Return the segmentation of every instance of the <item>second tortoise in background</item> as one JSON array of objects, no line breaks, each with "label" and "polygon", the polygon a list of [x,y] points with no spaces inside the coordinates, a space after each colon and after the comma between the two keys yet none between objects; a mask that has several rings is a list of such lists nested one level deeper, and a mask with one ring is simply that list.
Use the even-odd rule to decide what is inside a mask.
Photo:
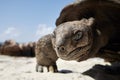
[{"label": "second tortoise in background", "polygon": [[20,57],[35,57],[35,50],[34,52],[35,46],[35,42],[23,43],[17,43],[16,41],[12,40],[6,40],[5,42],[1,44],[0,49],[0,54],[2,55],[6,55]]}]

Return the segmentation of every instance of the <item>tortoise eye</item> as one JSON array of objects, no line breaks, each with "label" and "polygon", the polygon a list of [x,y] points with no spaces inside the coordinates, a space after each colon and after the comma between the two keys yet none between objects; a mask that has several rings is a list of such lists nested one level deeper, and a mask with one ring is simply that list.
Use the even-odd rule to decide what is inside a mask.
[{"label": "tortoise eye", "polygon": [[76,32],[73,38],[74,41],[79,41],[82,37],[83,33],[81,31],[77,31],[79,32]]}]

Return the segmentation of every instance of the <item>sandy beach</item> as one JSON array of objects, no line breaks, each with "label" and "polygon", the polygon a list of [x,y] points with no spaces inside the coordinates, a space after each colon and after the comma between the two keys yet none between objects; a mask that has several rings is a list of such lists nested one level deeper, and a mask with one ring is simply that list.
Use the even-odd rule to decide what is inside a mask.
[{"label": "sandy beach", "polygon": [[0,80],[95,80],[89,76],[81,74],[82,72],[86,71],[96,64],[102,64],[104,65],[108,63],[105,63],[103,59],[96,58],[92,59],[89,59],[85,61],[80,62],[72,61],[66,61],[59,59],[58,58],[57,63],[59,71],[58,73],[45,72],[47,71],[44,68],[44,73],[36,72],[35,69],[36,63],[36,59],[34,58],[18,57],[14,57],[4,56],[0,55]]}]

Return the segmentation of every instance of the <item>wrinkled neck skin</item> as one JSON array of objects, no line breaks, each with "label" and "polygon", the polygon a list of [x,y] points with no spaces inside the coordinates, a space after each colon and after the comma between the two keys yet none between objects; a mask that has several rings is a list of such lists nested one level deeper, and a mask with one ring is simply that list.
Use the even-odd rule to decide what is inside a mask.
[{"label": "wrinkled neck skin", "polygon": [[91,54],[91,58],[96,57],[96,55],[100,52],[98,51],[108,43],[108,39],[107,35],[106,35],[101,32],[102,31],[98,29],[94,29],[93,33],[92,31],[93,35],[93,42],[91,48],[91,50],[89,54]]},{"label": "wrinkled neck skin", "polygon": [[[102,49],[100,48],[104,48],[107,44],[111,44],[109,42],[112,37],[117,33],[113,32],[115,31],[114,27],[112,27],[112,25],[102,25],[100,26],[96,27],[98,28],[94,28],[93,34],[94,32],[93,39],[93,44],[92,48],[91,53],[93,53],[95,54],[91,57],[97,57],[95,56],[103,58],[105,59],[107,57],[100,57],[102,56],[103,56],[107,53],[101,54],[100,50]],[[108,26],[109,26],[109,30],[108,27]],[[111,58],[112,58],[112,57],[111,56]]]}]

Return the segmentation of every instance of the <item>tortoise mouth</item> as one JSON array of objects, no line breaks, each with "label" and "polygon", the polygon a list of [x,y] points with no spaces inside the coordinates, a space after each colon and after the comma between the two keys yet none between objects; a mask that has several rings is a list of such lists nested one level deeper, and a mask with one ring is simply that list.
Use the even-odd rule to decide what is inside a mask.
[{"label": "tortoise mouth", "polygon": [[64,56],[60,57],[63,59],[68,60],[75,60],[80,61],[84,60],[88,58],[88,55],[90,51],[91,45],[89,44],[86,45],[81,47],[79,47],[68,53]]}]

